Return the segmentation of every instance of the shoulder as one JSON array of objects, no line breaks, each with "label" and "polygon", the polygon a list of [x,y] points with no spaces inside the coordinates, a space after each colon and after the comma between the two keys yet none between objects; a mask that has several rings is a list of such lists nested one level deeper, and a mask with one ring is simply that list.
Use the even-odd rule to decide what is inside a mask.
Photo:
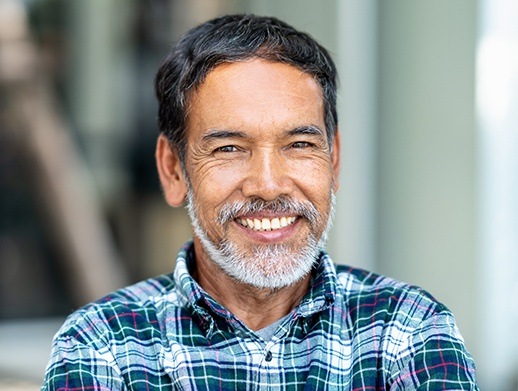
[{"label": "shoulder", "polygon": [[54,338],[52,351],[45,377],[45,385],[50,389],[82,389],[89,388],[114,390],[123,388],[122,384],[128,380],[128,376],[138,376],[142,373],[151,376],[151,371],[157,372],[158,360],[146,360],[144,366],[140,365],[143,357],[155,357],[162,347],[163,335],[163,320],[168,316],[165,303],[172,303],[173,307],[182,307],[181,293],[177,288],[172,275],[162,275],[116,291],[97,301],[80,308],[69,316]]},{"label": "shoulder", "polygon": [[398,389],[443,389],[445,382],[450,384],[451,389],[477,389],[475,377],[475,367],[473,359],[467,350],[452,313],[425,290],[378,274],[355,268],[337,265],[337,296],[341,299],[342,309],[348,316],[351,332],[355,339],[363,342],[357,346],[358,354],[365,366],[377,351],[381,358],[384,375],[391,386]]},{"label": "shoulder", "polygon": [[102,306],[110,306],[119,304],[126,305],[148,306],[154,303],[166,300],[174,302],[180,302],[181,298],[176,288],[177,288],[173,274],[166,274],[151,278],[113,292],[92,304]]},{"label": "shoulder", "polygon": [[450,311],[429,293],[420,287],[409,284],[381,275],[361,269],[342,265],[337,265],[337,290],[347,308],[350,315],[358,319],[364,319],[368,318],[389,321],[396,321],[402,324],[413,325],[421,324],[424,320],[439,314],[451,316]]},{"label": "shoulder", "polygon": [[173,279],[173,274],[157,276],[113,292],[99,300],[88,304],[72,313],[67,319],[55,338],[67,339],[71,338],[87,345],[104,345],[107,341],[116,339],[120,336],[126,338],[132,334],[138,334],[142,337],[148,334],[152,334],[154,330],[158,331],[160,325],[158,320],[162,317],[166,307],[166,303],[174,307],[183,305],[183,299]]}]

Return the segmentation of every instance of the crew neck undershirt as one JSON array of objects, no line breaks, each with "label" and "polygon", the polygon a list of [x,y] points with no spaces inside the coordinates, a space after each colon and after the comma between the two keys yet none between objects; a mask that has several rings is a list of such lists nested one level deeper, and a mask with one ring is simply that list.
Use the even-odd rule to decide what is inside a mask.
[{"label": "crew neck undershirt", "polygon": [[261,329],[256,331],[256,332],[263,340],[267,342],[270,341],[273,335],[277,329],[278,327],[290,314],[286,315],[275,322]]}]

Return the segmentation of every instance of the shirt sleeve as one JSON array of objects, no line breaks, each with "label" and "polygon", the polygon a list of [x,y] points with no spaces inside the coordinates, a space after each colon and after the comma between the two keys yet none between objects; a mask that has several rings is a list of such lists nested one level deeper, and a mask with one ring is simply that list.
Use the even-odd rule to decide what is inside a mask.
[{"label": "shirt sleeve", "polygon": [[473,359],[466,349],[462,338],[451,313],[447,312],[441,312],[424,321],[421,326],[412,334],[406,351],[401,354],[397,364],[393,367],[396,372],[390,391],[429,390],[464,390],[479,391],[475,376],[475,365]]},{"label": "shirt sleeve", "polygon": [[50,360],[45,374],[45,378],[40,391],[74,391],[86,389],[87,390],[126,390],[121,377],[120,372],[115,364],[113,356],[108,349],[101,351],[96,350],[67,335],[61,335],[55,338]]}]

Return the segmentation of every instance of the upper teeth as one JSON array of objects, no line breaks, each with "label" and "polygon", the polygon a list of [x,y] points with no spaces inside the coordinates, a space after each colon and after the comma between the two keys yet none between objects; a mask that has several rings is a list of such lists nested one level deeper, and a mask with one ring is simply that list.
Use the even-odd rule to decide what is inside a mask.
[{"label": "upper teeth", "polygon": [[293,223],[296,219],[296,217],[283,217],[279,218],[275,218],[271,219],[265,218],[259,219],[253,218],[255,219],[246,218],[236,220],[242,225],[251,229],[259,231],[261,230],[266,231],[276,230],[287,226]]}]

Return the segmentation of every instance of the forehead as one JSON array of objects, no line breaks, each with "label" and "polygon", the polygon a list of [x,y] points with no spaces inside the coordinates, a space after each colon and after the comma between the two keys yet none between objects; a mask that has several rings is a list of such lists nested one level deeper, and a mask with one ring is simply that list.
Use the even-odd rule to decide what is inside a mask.
[{"label": "forehead", "polygon": [[227,63],[220,65],[210,72],[204,81],[192,94],[189,101],[188,128],[232,127],[276,126],[284,127],[304,125],[310,123],[324,128],[324,113],[322,91],[317,81],[310,75],[291,65],[259,59],[253,59],[247,61],[232,63]]}]

